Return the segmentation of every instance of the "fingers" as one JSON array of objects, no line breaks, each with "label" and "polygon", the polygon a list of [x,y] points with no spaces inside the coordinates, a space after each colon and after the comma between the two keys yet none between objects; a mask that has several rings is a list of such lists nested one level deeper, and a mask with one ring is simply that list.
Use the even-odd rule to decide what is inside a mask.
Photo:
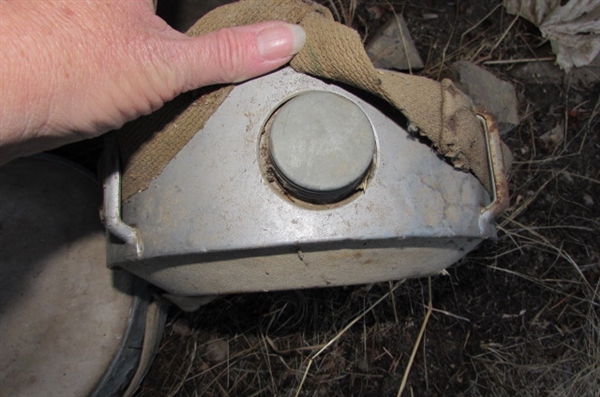
[{"label": "fingers", "polygon": [[288,24],[283,22],[267,22],[253,25],[225,29],[195,38],[186,38],[168,46],[168,53],[169,61],[165,63],[174,69],[181,92],[212,84],[238,82],[267,73],[287,63],[302,47],[305,41],[305,32],[300,26]]},{"label": "fingers", "polygon": [[287,63],[304,45],[305,34],[302,28],[277,21],[226,29],[199,37],[188,37],[174,30],[153,13],[153,0],[128,1],[6,2],[0,1],[0,33],[3,57],[0,70],[0,146],[13,145],[22,154],[49,148],[84,137],[92,137],[155,110],[182,92],[211,84],[237,82],[269,72]]}]

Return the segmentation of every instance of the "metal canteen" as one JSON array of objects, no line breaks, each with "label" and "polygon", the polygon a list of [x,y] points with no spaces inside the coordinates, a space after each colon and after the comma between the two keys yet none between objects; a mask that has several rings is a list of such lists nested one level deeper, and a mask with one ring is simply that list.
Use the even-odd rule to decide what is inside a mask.
[{"label": "metal canteen", "polygon": [[[472,174],[454,169],[439,154],[408,131],[407,121],[397,112],[390,111],[382,102],[348,88],[286,69],[238,85],[205,124],[144,191],[135,194],[126,203],[121,203],[117,150],[110,151],[108,176],[105,185],[104,223],[114,236],[108,245],[108,264],[126,269],[177,296],[190,296],[359,284],[435,274],[448,267],[495,233],[494,217],[506,206],[505,179],[501,159],[497,131],[486,131],[493,124],[482,117],[488,143],[493,195],[489,194]],[[343,158],[351,150],[350,160]],[[322,99],[329,95],[338,100]]]}]

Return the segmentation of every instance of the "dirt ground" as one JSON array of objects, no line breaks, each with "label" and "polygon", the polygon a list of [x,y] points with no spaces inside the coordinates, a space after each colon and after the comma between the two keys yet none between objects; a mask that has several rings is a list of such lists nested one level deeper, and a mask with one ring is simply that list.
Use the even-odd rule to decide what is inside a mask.
[{"label": "dirt ground", "polygon": [[[366,40],[397,11],[403,13],[426,68],[419,73],[438,80],[455,60],[470,60],[516,86],[521,124],[503,138],[516,156],[510,175],[511,206],[499,220],[498,241],[487,241],[441,276],[364,286],[225,296],[190,314],[172,308],[159,354],[136,397],[169,396],[560,396],[600,396],[600,146],[600,85],[584,86],[569,75],[541,83],[518,72],[527,62],[505,63],[497,61],[551,56],[549,45],[532,24],[505,13],[500,1],[455,0],[385,1],[322,0],[340,21],[356,28]],[[553,143],[540,138],[557,125],[564,136]]]}]

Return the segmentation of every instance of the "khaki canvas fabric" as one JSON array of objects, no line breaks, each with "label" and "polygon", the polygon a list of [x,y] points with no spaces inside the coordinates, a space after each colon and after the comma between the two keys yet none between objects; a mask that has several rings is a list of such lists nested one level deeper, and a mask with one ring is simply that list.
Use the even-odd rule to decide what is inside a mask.
[{"label": "khaki canvas fabric", "polygon": [[[359,36],[354,30],[335,22],[327,9],[309,1],[295,0],[245,0],[218,8],[199,20],[187,33],[192,36],[200,35],[223,28],[248,24],[269,20],[279,20],[302,25],[308,35],[305,46],[290,62],[295,71],[329,79],[356,87],[381,97],[402,112],[413,126],[417,127],[420,134],[428,138],[436,150],[450,160],[455,167],[472,172],[490,192],[490,184],[486,145],[482,127],[468,98],[448,80],[437,82],[428,78],[375,69],[366,54]],[[125,125],[118,134],[124,165],[122,192],[124,200],[147,188],[150,182],[199,130],[225,99],[234,86],[199,90],[181,95],[153,114]],[[504,147],[504,158],[510,162],[510,152]]]}]

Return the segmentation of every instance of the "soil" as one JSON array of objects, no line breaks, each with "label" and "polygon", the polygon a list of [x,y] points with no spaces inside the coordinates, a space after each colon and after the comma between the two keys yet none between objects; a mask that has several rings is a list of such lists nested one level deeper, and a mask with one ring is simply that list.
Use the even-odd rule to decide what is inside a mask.
[{"label": "soil", "polygon": [[[498,240],[485,242],[442,276],[363,286],[224,296],[190,314],[172,307],[159,353],[136,396],[399,396],[403,375],[408,374],[403,396],[600,396],[600,233],[600,85],[584,86],[568,76],[541,84],[515,72],[526,63],[485,64],[493,60],[524,59],[552,55],[548,44],[534,25],[505,13],[500,0],[342,1],[322,1],[343,22],[357,29],[366,42],[396,12],[402,12],[426,67],[420,74],[439,80],[454,60],[470,60],[517,87],[521,125],[503,137],[516,158],[510,173],[511,206],[499,220]],[[541,137],[558,125],[564,137],[549,141]],[[418,336],[427,317],[422,340]],[[429,300],[433,309],[427,318]]]}]

